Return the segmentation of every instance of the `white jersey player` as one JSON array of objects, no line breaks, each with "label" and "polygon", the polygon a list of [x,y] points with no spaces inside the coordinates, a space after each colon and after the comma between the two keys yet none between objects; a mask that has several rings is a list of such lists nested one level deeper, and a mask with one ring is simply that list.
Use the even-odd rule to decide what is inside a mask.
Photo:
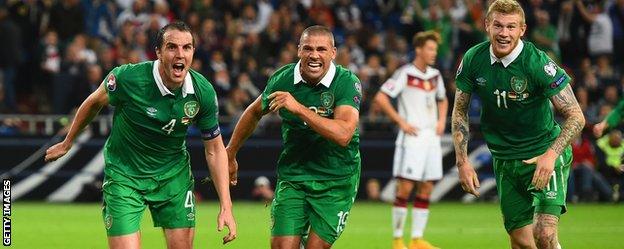
[{"label": "white jersey player", "polygon": [[[417,187],[412,217],[412,228],[410,248],[436,248],[423,239],[424,230],[427,223],[429,200],[433,186],[433,181],[438,180],[442,177],[442,158],[440,136],[444,133],[448,104],[443,80],[439,70],[431,67],[435,62],[439,40],[438,34],[431,31],[417,33],[414,38],[414,44],[416,55],[414,61],[399,68],[390,79],[384,83],[374,99],[388,117],[400,127],[396,142],[394,157],[393,175],[398,181],[395,199],[392,210],[394,235],[393,249],[404,249],[403,236],[403,230],[407,213],[407,201],[413,188]],[[397,98],[397,111],[390,102],[390,97]]]}]

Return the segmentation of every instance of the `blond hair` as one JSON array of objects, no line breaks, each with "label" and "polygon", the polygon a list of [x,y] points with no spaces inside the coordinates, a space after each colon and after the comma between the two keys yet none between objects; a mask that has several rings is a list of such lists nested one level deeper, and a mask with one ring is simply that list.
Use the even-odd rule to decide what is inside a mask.
[{"label": "blond hair", "polygon": [[525,14],[523,9],[521,5],[515,0],[495,0],[489,7],[486,15],[486,19],[488,22],[491,21],[491,17],[494,12],[497,12],[503,14],[516,14],[520,15],[521,19],[521,24],[525,24]]},{"label": "blond hair", "polygon": [[428,30],[430,31],[419,32],[414,35],[413,40],[413,46],[416,47],[423,47],[428,40],[431,40],[438,44],[440,44],[441,39],[439,34],[432,30]]}]

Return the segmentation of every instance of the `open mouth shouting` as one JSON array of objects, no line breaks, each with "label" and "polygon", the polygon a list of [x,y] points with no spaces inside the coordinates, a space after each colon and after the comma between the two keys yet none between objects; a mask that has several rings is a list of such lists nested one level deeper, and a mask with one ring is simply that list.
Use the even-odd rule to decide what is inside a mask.
[{"label": "open mouth shouting", "polygon": [[317,73],[322,71],[322,66],[324,65],[320,62],[309,61],[306,65],[308,69],[309,72],[313,73]]},{"label": "open mouth shouting", "polygon": [[174,63],[172,66],[172,71],[174,76],[177,77],[182,77],[184,73],[185,66],[184,63]]},{"label": "open mouth shouting", "polygon": [[507,39],[497,38],[496,41],[497,46],[500,48],[504,49],[509,48],[509,47],[511,44],[511,40]]}]

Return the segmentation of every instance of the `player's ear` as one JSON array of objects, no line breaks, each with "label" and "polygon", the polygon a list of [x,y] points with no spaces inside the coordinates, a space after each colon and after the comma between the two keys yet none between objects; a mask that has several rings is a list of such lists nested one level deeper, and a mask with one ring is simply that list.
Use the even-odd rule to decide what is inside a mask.
[{"label": "player's ear", "polygon": [[161,53],[159,48],[158,47],[154,47],[154,49],[158,59],[162,58],[161,57]]}]

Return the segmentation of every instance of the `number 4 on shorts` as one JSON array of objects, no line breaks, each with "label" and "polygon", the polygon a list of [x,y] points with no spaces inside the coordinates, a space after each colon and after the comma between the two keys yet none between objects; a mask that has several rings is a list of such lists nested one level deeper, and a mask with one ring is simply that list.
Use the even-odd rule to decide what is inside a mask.
[{"label": "number 4 on shorts", "polygon": [[193,192],[189,190],[186,195],[186,197],[184,207],[187,208],[191,208],[191,212],[192,211],[194,207],[193,198]]}]

